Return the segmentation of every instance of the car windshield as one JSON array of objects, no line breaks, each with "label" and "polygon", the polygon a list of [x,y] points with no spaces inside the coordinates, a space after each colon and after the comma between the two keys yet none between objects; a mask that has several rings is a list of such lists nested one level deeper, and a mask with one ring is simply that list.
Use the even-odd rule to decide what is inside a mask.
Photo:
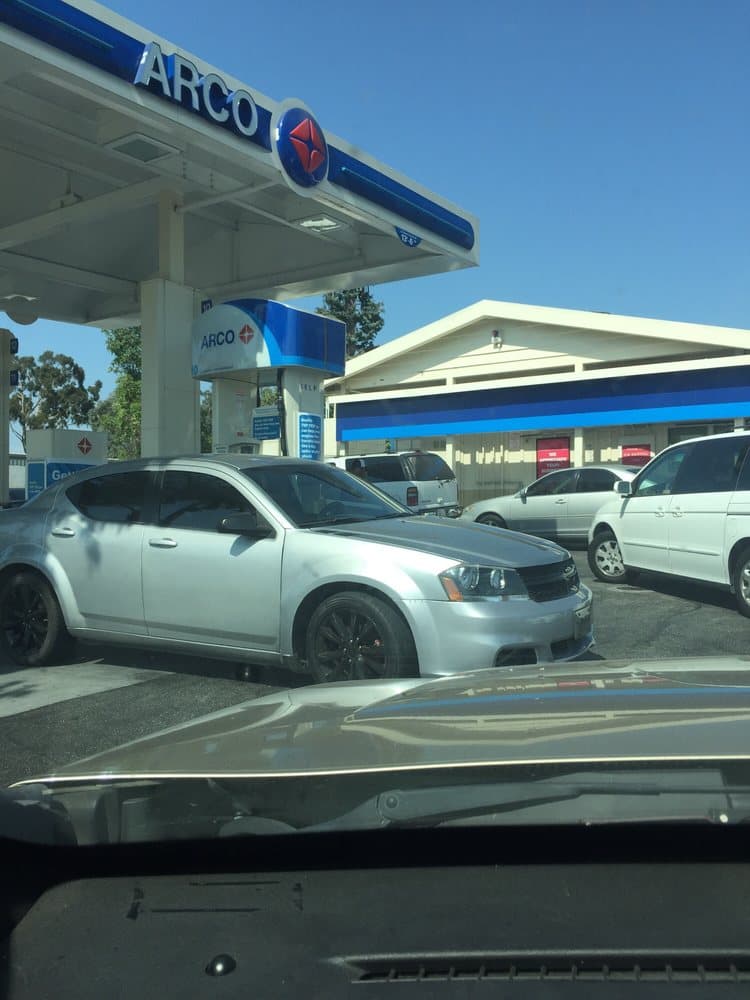
[{"label": "car windshield", "polygon": [[79,844],[440,825],[664,821],[744,823],[750,777],[750,237],[748,93],[750,2],[500,0],[321,4],[224,0],[220,9],[179,0],[0,0],[0,827]]},{"label": "car windshield", "polygon": [[411,516],[411,512],[386,495],[353,476],[335,468],[324,466],[297,466],[284,464],[279,466],[251,467],[243,470],[244,474],[266,494],[296,526],[304,528],[340,523],[350,523],[402,516]]}]

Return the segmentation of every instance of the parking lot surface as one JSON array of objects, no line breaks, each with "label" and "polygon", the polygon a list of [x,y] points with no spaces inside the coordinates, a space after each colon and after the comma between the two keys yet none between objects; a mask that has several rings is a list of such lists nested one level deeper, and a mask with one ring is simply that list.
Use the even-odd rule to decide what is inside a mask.
[{"label": "parking lot surface", "polygon": [[[287,686],[304,683],[304,678],[270,669],[252,670],[250,680],[241,679],[234,663],[121,649],[81,647],[76,662],[55,667],[22,670],[0,662],[0,785],[50,771],[65,764],[159,730]],[[750,621],[736,612],[732,595],[698,585],[645,575],[633,585],[610,586],[593,579],[582,550],[574,554],[583,580],[594,592],[596,646],[586,658],[653,660],[715,655],[745,655],[750,647]]]}]

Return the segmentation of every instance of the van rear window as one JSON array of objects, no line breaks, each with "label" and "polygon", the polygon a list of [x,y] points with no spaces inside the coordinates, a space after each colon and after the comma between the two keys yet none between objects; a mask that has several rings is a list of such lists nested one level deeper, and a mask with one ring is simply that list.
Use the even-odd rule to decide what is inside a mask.
[{"label": "van rear window", "polygon": [[447,464],[440,456],[430,453],[421,453],[413,455],[404,456],[404,460],[408,470],[408,478],[414,481],[436,481],[455,480],[455,475]]},{"label": "van rear window", "polygon": [[370,481],[374,483],[383,482],[404,482],[405,476],[399,456],[385,457],[368,457],[364,460],[367,474]]}]

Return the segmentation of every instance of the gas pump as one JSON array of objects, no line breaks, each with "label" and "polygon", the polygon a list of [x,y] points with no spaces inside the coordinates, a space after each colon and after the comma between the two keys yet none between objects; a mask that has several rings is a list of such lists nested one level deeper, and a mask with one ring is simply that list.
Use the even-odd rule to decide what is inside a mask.
[{"label": "gas pump", "polygon": [[[344,373],[345,347],[345,324],[337,320],[300,310],[275,301],[260,299],[243,299],[218,304],[202,313],[192,324],[192,374],[195,379],[212,382],[213,451],[257,453],[288,456],[318,460],[322,459],[324,406],[323,381],[326,376]],[[263,389],[271,389],[275,402],[263,405]]]}]

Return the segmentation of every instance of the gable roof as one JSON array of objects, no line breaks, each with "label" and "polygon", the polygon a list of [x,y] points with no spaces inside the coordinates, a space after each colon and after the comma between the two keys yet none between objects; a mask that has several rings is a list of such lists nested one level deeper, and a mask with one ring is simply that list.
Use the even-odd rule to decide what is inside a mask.
[{"label": "gable roof", "polygon": [[475,303],[347,361],[345,374],[327,381],[326,385],[331,385],[389,362],[410,351],[481,322],[498,323],[499,329],[503,321],[548,326],[579,331],[587,330],[604,333],[696,344],[750,351],[750,330],[588,311],[487,300],[481,300]]}]

